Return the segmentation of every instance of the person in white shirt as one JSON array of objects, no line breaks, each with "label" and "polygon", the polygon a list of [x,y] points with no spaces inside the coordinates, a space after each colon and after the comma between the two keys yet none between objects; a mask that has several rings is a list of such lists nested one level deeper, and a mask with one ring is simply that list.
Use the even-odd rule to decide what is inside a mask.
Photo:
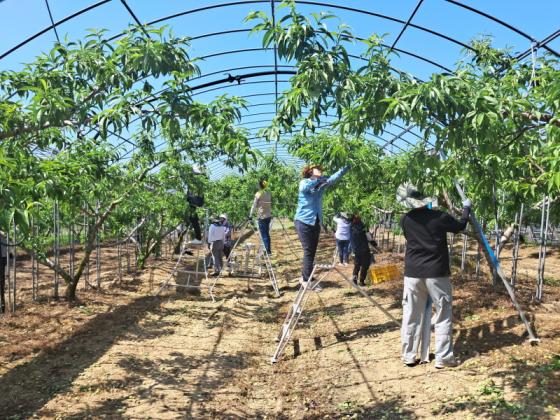
[{"label": "person in white shirt", "polygon": [[338,264],[348,266],[350,241],[351,231],[350,233],[351,222],[348,217],[347,213],[343,212],[338,214],[333,218],[337,226],[335,234],[339,258],[340,263]]},{"label": "person in white shirt", "polygon": [[271,193],[266,190],[268,183],[266,180],[259,180],[259,186],[260,190],[256,192],[251,210],[250,211],[249,220],[251,220],[255,210],[257,210],[258,226],[264,246],[268,254],[271,255],[270,225],[271,219]]},{"label": "person in white shirt", "polygon": [[225,219],[222,217],[217,220],[214,220],[210,225],[208,233],[208,242],[210,246],[214,267],[214,271],[213,276],[219,276],[223,263],[224,249],[224,245],[226,234],[226,229],[224,225]]}]

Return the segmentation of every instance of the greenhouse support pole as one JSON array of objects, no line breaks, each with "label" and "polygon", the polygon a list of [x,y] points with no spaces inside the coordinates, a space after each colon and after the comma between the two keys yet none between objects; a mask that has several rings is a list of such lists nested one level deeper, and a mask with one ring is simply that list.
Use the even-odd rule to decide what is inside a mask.
[{"label": "greenhouse support pole", "polygon": [[449,261],[451,267],[452,265],[452,258],[454,254],[454,246],[456,235],[452,233],[451,235],[451,239],[448,252],[449,252]]},{"label": "greenhouse support pole", "polygon": [[545,196],[543,203],[543,217],[545,214],[544,221],[545,219],[544,226],[541,222],[541,242],[539,252],[539,259],[538,276],[536,293],[535,297],[537,302],[541,302],[542,298],[544,279],[544,273],[547,247],[548,231],[550,211],[550,198]]},{"label": "greenhouse support pole", "polygon": [[75,258],[74,237],[74,232],[73,217],[69,225],[69,235],[70,247],[69,252],[70,250],[69,259],[69,268],[70,274],[73,278],[74,274],[75,268],[75,261],[74,256]]},{"label": "greenhouse support pole", "polygon": [[[480,272],[481,252],[481,247],[479,243],[477,241],[477,248],[476,265],[475,270],[476,278],[477,282],[479,280]],[[481,219],[482,230],[484,229],[484,225],[485,225],[484,219]]]},{"label": "greenhouse support pole", "polygon": [[118,279],[119,283],[122,282],[122,246],[120,238],[120,233],[117,237],[117,254],[118,274]]},{"label": "greenhouse support pole", "polygon": [[465,263],[467,248],[468,243],[468,239],[467,235],[463,234],[463,243],[461,257],[461,265],[460,267],[461,273],[464,273],[465,269]]},{"label": "greenhouse support pole", "polygon": [[[512,302],[525,326],[531,343],[536,343],[540,340],[535,335],[522,309],[516,299],[514,291],[503,272],[498,260],[491,247],[473,211],[471,211],[469,217],[471,223],[478,238],[483,244],[490,257],[494,275],[500,278],[509,294]],[[463,201],[467,199],[467,198],[462,188],[459,183],[455,181],[456,190]]]},{"label": "greenhouse support pole", "polygon": [[125,247],[127,263],[127,273],[128,275],[131,271],[130,262],[130,253],[129,246],[130,238],[127,238],[126,242],[125,243]]},{"label": "greenhouse support pole", "polygon": [[13,277],[12,281],[13,287],[13,292],[12,299],[13,297],[12,306],[12,313],[15,313],[16,309],[16,299],[17,283],[16,278],[17,280],[17,270],[16,266],[17,258],[17,247],[16,249],[17,240],[16,229],[17,229],[15,220],[14,219],[13,230],[13,244],[12,251],[13,259],[12,257],[13,271]]},{"label": "greenhouse support pole", "polygon": [[[89,218],[87,214],[87,204],[84,200],[84,252],[85,250],[85,244],[87,243],[87,239],[89,234]],[[90,266],[89,257],[85,268],[84,286],[84,290],[87,290],[89,282]]]},{"label": "greenhouse support pole", "polygon": [[[386,238],[385,245],[386,243],[386,248],[387,252],[389,250],[390,242],[390,230],[387,226],[386,228]],[[388,225],[387,223],[386,226]]]},{"label": "greenhouse support pole", "polygon": [[53,295],[54,299],[59,299],[59,278],[58,274],[59,254],[59,248],[58,250],[59,242],[59,229],[58,222],[59,224],[58,215],[58,202],[59,201],[55,200],[53,206],[53,215],[54,235],[54,239],[53,248],[55,268],[54,272]]},{"label": "greenhouse support pole", "polygon": [[[31,266],[32,288],[32,300],[35,301],[37,300],[37,273],[35,269],[36,259],[35,253],[33,249],[30,256],[31,262]],[[31,236],[33,237],[35,231],[34,220],[32,216],[30,219],[30,228]]]},{"label": "greenhouse support pole", "polygon": [[[100,269],[100,243],[99,232],[101,228],[101,225],[98,230],[95,232],[96,238],[96,283],[98,290],[99,290],[101,286]],[[100,218],[99,217],[100,205],[99,200],[96,205],[96,226]]]},{"label": "greenhouse support pole", "polygon": [[[5,238],[6,244],[6,259],[4,268],[5,282],[5,289],[4,293],[7,294],[7,301],[5,301],[5,311],[11,310],[11,281],[10,274],[11,276],[10,269],[10,250],[11,252],[10,238],[11,222],[9,222],[8,228],[6,232]],[[5,299],[4,295],[1,297]]]},{"label": "greenhouse support pole", "polygon": [[521,203],[520,210],[518,215],[517,226],[517,233],[515,239],[513,250],[512,260],[511,281],[510,281],[512,286],[515,286],[517,274],[517,270],[519,254],[520,240],[522,223],[523,217],[524,205],[525,204]]}]

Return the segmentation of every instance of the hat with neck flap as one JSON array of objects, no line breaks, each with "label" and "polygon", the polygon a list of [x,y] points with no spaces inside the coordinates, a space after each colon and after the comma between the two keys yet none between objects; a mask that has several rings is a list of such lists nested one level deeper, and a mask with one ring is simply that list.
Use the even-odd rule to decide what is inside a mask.
[{"label": "hat with neck flap", "polygon": [[428,206],[428,208],[436,208],[438,204],[437,198],[433,197],[428,197],[421,193],[413,184],[409,183],[405,183],[400,185],[397,189],[396,196],[397,201],[401,204],[410,209],[413,209]]}]

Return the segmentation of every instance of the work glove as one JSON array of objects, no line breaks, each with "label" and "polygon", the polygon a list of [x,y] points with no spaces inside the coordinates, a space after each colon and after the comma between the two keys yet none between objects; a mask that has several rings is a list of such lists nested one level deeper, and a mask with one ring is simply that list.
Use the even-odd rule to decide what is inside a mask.
[{"label": "work glove", "polygon": [[472,206],[472,201],[468,198],[464,200],[463,203],[462,202],[464,208],[469,208],[469,210]]}]

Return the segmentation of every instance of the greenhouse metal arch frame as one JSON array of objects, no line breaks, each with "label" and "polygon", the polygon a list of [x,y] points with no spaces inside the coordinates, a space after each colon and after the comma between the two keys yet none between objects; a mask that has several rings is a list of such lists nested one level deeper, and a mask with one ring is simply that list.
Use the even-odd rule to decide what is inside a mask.
[{"label": "greenhouse metal arch frame", "polygon": [[[363,8],[350,7],[335,3],[303,0],[296,0],[295,4],[324,7],[369,16],[403,25],[396,39],[390,46],[385,44],[382,46],[425,62],[447,72],[452,72],[449,68],[430,58],[396,47],[399,40],[408,27],[413,28],[466,49],[473,50],[473,48],[463,42],[445,34],[412,22],[413,17],[422,6],[423,0],[418,1],[414,10],[407,20],[405,20]],[[144,25],[149,26],[167,22],[174,19],[189,15],[195,15],[206,11],[252,4],[261,5],[270,5],[270,13],[274,20],[276,2],[281,4],[281,0],[252,0],[223,2],[185,10],[161,17],[142,24],[133,9],[126,0],[119,0],[140,30],[144,31]],[[554,32],[540,41],[518,28],[494,16],[454,0],[443,0],[469,12],[485,18],[517,34],[532,43],[530,48],[518,54],[515,58],[520,61],[530,55],[534,48],[542,48],[556,56],[560,56],[558,52],[547,45],[560,35],[560,29]],[[48,0],[45,0],[51,25],[32,35],[0,55],[0,61],[33,40],[53,30],[58,40],[56,28],[62,24],[107,4],[113,0],[102,0],[81,9],[57,21],[53,20]],[[281,70],[277,62],[276,48],[271,48],[267,50],[274,50],[273,63],[269,66],[275,70],[269,72],[231,76],[239,82],[244,77],[258,77],[266,73],[274,76],[275,90],[275,97],[278,98],[278,74],[292,74]],[[193,36],[191,40],[196,40],[251,31],[249,29],[239,28]],[[212,53],[199,58],[209,58],[243,52],[267,51],[266,47],[251,49],[232,50]],[[193,90],[214,86],[233,81],[225,78],[194,87]],[[222,72],[227,73],[242,68],[234,68],[202,74],[193,80]],[[122,33],[108,38],[112,40],[122,37]],[[354,37],[359,41],[364,38]],[[218,87],[212,90],[220,90]],[[398,72],[404,71],[395,69]],[[358,59],[361,57],[353,56]]]}]

